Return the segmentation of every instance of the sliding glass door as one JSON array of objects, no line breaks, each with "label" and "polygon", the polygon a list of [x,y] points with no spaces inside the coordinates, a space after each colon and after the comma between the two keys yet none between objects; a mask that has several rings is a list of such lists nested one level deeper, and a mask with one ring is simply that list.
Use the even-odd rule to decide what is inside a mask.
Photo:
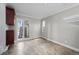
[{"label": "sliding glass door", "polygon": [[23,19],[19,17],[15,19],[18,20],[16,22],[16,26],[17,38],[19,40],[23,40],[25,38],[29,38],[29,26],[28,21]]}]

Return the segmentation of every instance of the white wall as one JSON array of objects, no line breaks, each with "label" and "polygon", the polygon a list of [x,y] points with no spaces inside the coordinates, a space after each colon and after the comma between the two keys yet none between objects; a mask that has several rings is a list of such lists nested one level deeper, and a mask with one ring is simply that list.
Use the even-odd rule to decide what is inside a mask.
[{"label": "white wall", "polygon": [[[66,45],[70,47],[74,48],[74,49],[79,51],[79,25],[71,24],[73,23],[66,23],[68,22],[64,21],[64,18],[72,16],[79,15],[79,6],[72,8],[61,12],[56,14],[43,19],[41,19],[46,21],[46,24],[45,31],[41,33],[44,34],[41,36],[46,37],[49,39],[49,40],[58,42],[64,45]],[[46,34],[47,34],[47,35],[46,36]]]},{"label": "white wall", "polygon": [[34,19],[30,19],[29,22],[29,34],[30,38],[36,38],[40,37],[40,20]]},{"label": "white wall", "polygon": [[6,46],[6,36],[4,35],[6,35],[5,31],[6,29],[5,16],[5,4],[1,4],[0,2],[0,54],[5,50]]}]

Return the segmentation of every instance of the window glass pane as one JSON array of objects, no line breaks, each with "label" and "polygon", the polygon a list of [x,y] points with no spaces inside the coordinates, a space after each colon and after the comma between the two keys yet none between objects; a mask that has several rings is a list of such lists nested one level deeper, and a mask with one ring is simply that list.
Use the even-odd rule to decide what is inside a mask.
[{"label": "window glass pane", "polygon": [[45,21],[43,21],[42,24],[43,27],[45,27]]}]

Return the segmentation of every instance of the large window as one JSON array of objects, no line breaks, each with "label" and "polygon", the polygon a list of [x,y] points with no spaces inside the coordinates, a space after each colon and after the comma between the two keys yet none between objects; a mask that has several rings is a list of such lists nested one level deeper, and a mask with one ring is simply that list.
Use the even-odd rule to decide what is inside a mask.
[{"label": "large window", "polygon": [[27,20],[24,20],[24,18],[19,18],[21,17],[17,18],[17,28],[16,26],[17,32],[17,39],[22,40],[22,38],[29,38],[29,25]]},{"label": "large window", "polygon": [[18,38],[23,38],[23,21],[22,20],[18,20],[17,24],[18,24],[17,28],[18,26]]},{"label": "large window", "polygon": [[42,24],[42,26],[45,27],[45,21],[43,19]]}]

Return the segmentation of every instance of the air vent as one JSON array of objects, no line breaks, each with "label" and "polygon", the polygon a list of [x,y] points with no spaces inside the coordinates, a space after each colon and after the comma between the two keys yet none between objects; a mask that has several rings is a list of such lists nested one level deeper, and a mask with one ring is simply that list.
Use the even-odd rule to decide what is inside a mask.
[{"label": "air vent", "polygon": [[71,16],[63,19],[67,22],[79,22],[79,15],[75,15],[73,16]]}]

